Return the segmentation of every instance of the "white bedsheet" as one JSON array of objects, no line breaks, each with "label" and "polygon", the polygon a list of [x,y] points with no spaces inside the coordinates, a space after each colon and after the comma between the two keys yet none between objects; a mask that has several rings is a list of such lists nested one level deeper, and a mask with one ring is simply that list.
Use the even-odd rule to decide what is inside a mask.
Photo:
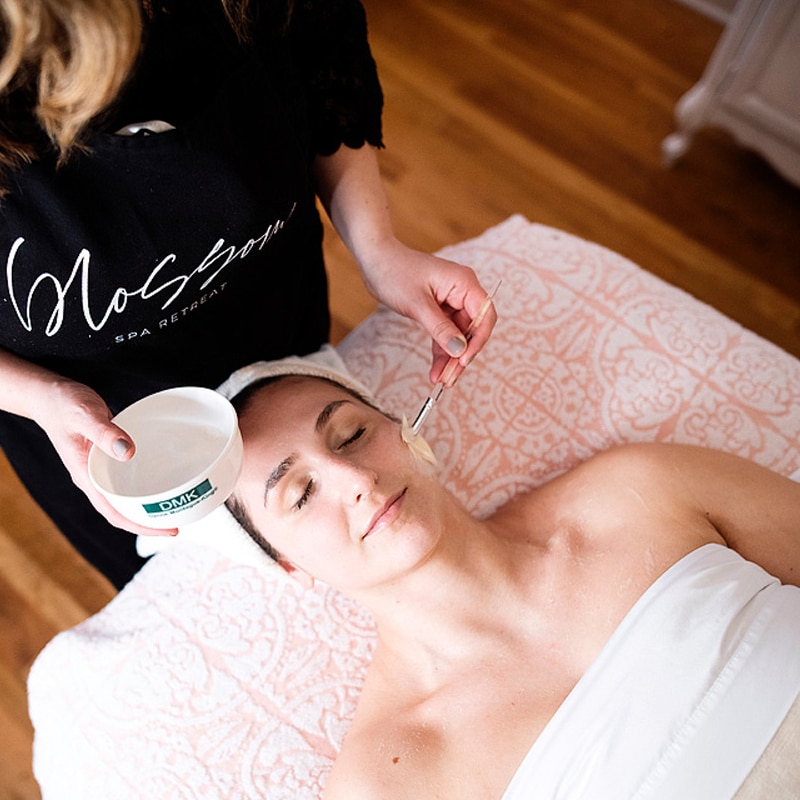
[{"label": "white bedsheet", "polygon": [[636,604],[529,751],[502,800],[619,800],[709,800],[732,797],[764,751],[800,692],[800,588],[784,586],[760,568],[722,545],[710,544],[693,551],[660,577]]}]

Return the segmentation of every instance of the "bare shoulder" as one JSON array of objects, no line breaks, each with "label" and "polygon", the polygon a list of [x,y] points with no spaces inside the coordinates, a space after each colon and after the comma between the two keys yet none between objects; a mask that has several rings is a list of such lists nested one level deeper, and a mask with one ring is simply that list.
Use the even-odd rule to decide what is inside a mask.
[{"label": "bare shoulder", "polygon": [[783,509],[783,517],[800,504],[800,485],[746,459],[708,448],[689,445],[658,443],[634,443],[614,446],[591,457],[576,467],[510,504],[503,520],[521,518],[529,527],[536,518],[545,522],[541,536],[546,537],[563,525],[570,525],[592,541],[607,535],[618,540],[622,529],[636,533],[651,525],[651,530],[683,531],[688,546],[719,535],[727,541],[726,532],[740,528],[766,505],[774,509]]},{"label": "bare shoulder", "polygon": [[601,473],[609,471],[616,477],[620,474],[639,475],[643,478],[672,473],[682,463],[695,459],[702,453],[714,453],[695,446],[650,442],[648,443],[631,443],[615,445],[590,457],[579,469]]},{"label": "bare shoulder", "polygon": [[745,480],[748,486],[756,488],[765,485],[779,486],[788,491],[800,490],[800,485],[777,473],[749,459],[711,448],[692,445],[668,443],[634,443],[615,446],[588,459],[582,467],[600,474],[609,474],[616,479],[621,475],[644,481],[656,479],[662,485],[679,484],[685,492],[687,484],[701,493],[721,487],[727,489]]},{"label": "bare shoulder", "polygon": [[[575,469],[572,483],[568,488],[572,496],[579,498],[576,503],[581,518],[592,521],[591,530],[595,533],[606,533],[615,538],[619,537],[621,529],[629,530],[638,537],[648,530],[661,539],[663,529],[699,532],[702,539],[711,532],[702,513],[703,506],[696,493],[703,493],[697,479],[717,470],[715,454],[695,447],[655,443],[634,443],[615,446],[592,457]],[[687,546],[695,539],[693,534],[688,537]]]},{"label": "bare shoulder", "polygon": [[673,493],[677,492],[685,499],[685,493],[679,490],[684,476],[698,460],[708,461],[708,454],[712,451],[702,452],[700,448],[677,445],[654,443],[633,443],[613,446],[592,456],[568,472],[544,486],[545,494],[552,492],[563,504],[565,495],[588,497],[600,496],[607,502],[613,502],[615,498],[622,499],[631,492],[635,492],[653,502],[661,498],[672,500]]},{"label": "bare shoulder", "polygon": [[602,487],[628,487],[643,492],[651,501],[661,499],[676,508],[685,508],[703,513],[711,520],[723,520],[728,513],[741,514],[744,508],[756,508],[768,503],[795,508],[800,500],[800,484],[748,459],[711,448],[691,445],[660,443],[636,443],[613,447],[587,460],[577,471],[589,476],[592,483]]},{"label": "bare shoulder", "polygon": [[705,521],[721,538],[724,543],[786,582],[799,584],[800,578],[800,483],[745,458],[709,448],[674,444],[636,444],[614,448],[587,461],[584,468],[592,473],[592,482],[625,487],[640,494],[644,502],[659,508],[663,517]]},{"label": "bare shoulder", "polygon": [[682,505],[686,500],[686,494],[681,489],[681,465],[692,458],[691,453],[678,446],[647,443],[615,445],[590,457],[575,467],[527,493],[520,494],[496,513],[493,519],[501,524],[504,531],[511,531],[526,541],[548,541],[554,532],[565,526],[579,530],[591,538],[604,530],[617,537],[620,520],[640,518],[636,506],[645,506],[651,511],[660,507]]},{"label": "bare shoulder", "polygon": [[593,456],[578,468],[594,473],[593,478],[600,480],[604,474],[616,481],[621,477],[626,477],[637,483],[656,480],[661,487],[668,487],[678,483],[685,491],[687,479],[701,490],[705,487],[743,478],[782,482],[788,480],[750,460],[715,449],[692,445],[668,443],[633,443],[614,446]]}]

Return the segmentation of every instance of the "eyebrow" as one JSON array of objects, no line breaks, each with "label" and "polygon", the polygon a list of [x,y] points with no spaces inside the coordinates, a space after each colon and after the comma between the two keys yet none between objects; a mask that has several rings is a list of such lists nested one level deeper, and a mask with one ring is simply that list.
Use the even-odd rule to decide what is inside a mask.
[{"label": "eyebrow", "polygon": [[288,472],[296,460],[296,456],[289,456],[280,463],[272,472],[266,481],[263,500],[264,505],[266,506],[270,492]]},{"label": "eyebrow", "polygon": [[329,402],[323,409],[316,420],[315,427],[315,433],[321,433],[324,428],[327,424],[334,413],[343,405],[350,403],[351,401],[344,399]]},{"label": "eyebrow", "polygon": [[[293,454],[281,461],[266,480],[263,500],[264,506],[267,503],[270,492],[277,486],[280,481],[289,471],[298,458]],[[330,420],[334,413],[343,405],[350,403],[351,401],[344,399],[329,402],[322,410],[318,416],[314,426],[315,433],[321,433]]]}]

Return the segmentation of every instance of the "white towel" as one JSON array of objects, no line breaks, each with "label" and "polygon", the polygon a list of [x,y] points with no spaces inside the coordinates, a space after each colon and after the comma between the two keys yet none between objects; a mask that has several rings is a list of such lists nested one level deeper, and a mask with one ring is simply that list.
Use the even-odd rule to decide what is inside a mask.
[{"label": "white towel", "polygon": [[800,589],[782,585],[765,571],[722,545],[710,544],[695,550],[662,575],[641,597],[534,744],[503,795],[503,800],[676,800],[709,800],[733,796],[768,744],[800,691]]}]

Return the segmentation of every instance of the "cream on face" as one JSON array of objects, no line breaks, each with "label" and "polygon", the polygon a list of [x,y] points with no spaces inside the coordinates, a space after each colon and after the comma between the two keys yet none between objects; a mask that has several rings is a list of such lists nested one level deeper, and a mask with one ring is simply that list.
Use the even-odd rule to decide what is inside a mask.
[{"label": "cream on face", "polygon": [[420,461],[431,466],[436,466],[437,462],[432,449],[426,440],[418,433],[414,433],[412,425],[404,414],[402,421],[401,430],[401,438],[414,456]]}]

